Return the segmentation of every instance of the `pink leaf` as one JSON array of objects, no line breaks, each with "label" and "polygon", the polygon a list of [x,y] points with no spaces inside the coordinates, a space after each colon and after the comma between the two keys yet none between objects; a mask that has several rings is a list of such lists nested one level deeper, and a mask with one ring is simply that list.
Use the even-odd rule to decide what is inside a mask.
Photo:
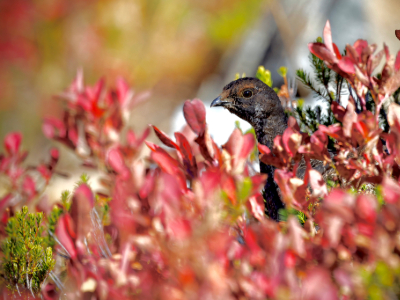
[{"label": "pink leaf", "polygon": [[59,159],[59,150],[57,148],[53,148],[50,150],[50,154],[52,158],[52,159],[57,160]]},{"label": "pink leaf", "polygon": [[265,218],[265,212],[264,214],[265,207],[264,200],[261,194],[258,194],[258,195],[250,197],[248,203],[249,201],[250,206],[250,210],[254,217],[260,221],[264,220]]},{"label": "pink leaf", "polygon": [[22,134],[19,132],[13,132],[6,135],[4,141],[4,146],[6,150],[6,151],[9,155],[13,155],[18,153],[22,139]]},{"label": "pink leaf", "polygon": [[144,141],[148,136],[150,133],[150,127],[147,127],[143,132],[141,136],[136,140],[135,147],[139,147]]},{"label": "pink leaf", "polygon": [[288,219],[288,227],[292,248],[300,257],[304,257],[306,253],[305,247],[305,243],[304,238],[306,234],[304,230],[300,225],[299,222],[295,216],[291,215]]},{"label": "pink leaf", "polygon": [[366,40],[358,39],[353,45],[353,47],[357,53],[359,58],[361,57],[363,51],[367,46],[368,48],[368,42]]},{"label": "pink leaf", "polygon": [[334,300],[338,299],[338,292],[332,282],[331,277],[327,270],[320,267],[315,267],[308,271],[306,277],[302,283],[301,292],[301,299],[316,300],[324,299],[325,300]]},{"label": "pink leaf", "polygon": [[68,255],[74,260],[77,256],[77,252],[71,235],[71,230],[69,230],[71,221],[69,215],[65,215],[61,216],[57,223],[56,231],[55,232],[57,236],[58,239],[64,248],[68,251]]},{"label": "pink leaf", "polygon": [[[90,188],[87,184],[81,184],[75,191],[72,199],[70,211],[71,218],[73,222],[73,227],[75,231],[77,239],[82,242],[83,242],[92,228],[91,213],[94,206],[94,197],[93,193]],[[78,249],[81,251],[83,249]]]},{"label": "pink leaf", "polygon": [[335,63],[337,60],[337,59],[333,52],[330,51],[325,44],[321,43],[309,43],[308,46],[310,52],[322,60],[323,60],[331,64]]},{"label": "pink leaf", "polygon": [[171,238],[177,240],[184,240],[189,238],[192,232],[191,223],[189,220],[183,219],[176,219],[168,222],[168,226],[167,229]]},{"label": "pink leaf", "polygon": [[397,183],[392,179],[388,177],[383,178],[382,187],[385,202],[393,204],[398,203],[400,198],[400,187],[398,183]]},{"label": "pink leaf", "polygon": [[343,121],[343,132],[346,137],[351,137],[351,132],[353,124],[354,123],[357,121],[357,115],[355,111],[355,107],[352,101],[349,101],[346,110],[346,115],[345,113],[342,123]]},{"label": "pink leaf", "polygon": [[184,104],[183,111],[186,121],[190,127],[193,131],[194,132],[199,135],[203,133],[205,129],[206,125],[206,112],[205,107],[201,100],[197,99],[191,100],[193,101],[187,100]]},{"label": "pink leaf", "polygon": [[354,74],[355,72],[354,64],[352,60],[349,57],[345,56],[340,60],[339,59],[338,65],[341,70],[346,73],[350,74]]},{"label": "pink leaf", "polygon": [[36,192],[36,184],[32,177],[29,176],[29,175],[24,178],[24,179],[22,187],[23,187],[24,192],[28,195],[29,199],[30,199],[35,196]]},{"label": "pink leaf", "polygon": [[120,105],[124,107],[129,104],[133,96],[133,92],[130,88],[125,79],[121,77],[118,77],[116,80],[116,87],[117,97],[120,104]]},{"label": "pink leaf", "polygon": [[318,171],[311,169],[310,171],[309,169],[310,185],[313,191],[313,195],[316,197],[323,197],[327,195],[328,191],[327,192],[327,187],[324,180],[322,176]]},{"label": "pink leaf", "polygon": [[242,147],[239,154],[238,158],[241,159],[246,159],[253,150],[255,145],[255,141],[254,136],[250,133],[243,135],[243,142]]},{"label": "pink leaf", "polygon": [[400,49],[397,54],[394,67],[395,71],[399,71],[400,67]]},{"label": "pink leaf", "polygon": [[375,223],[376,218],[377,214],[376,212],[377,208],[377,203],[375,199],[370,195],[364,194],[360,194],[362,195],[359,195],[356,201],[356,208],[355,210],[358,215],[369,223]]},{"label": "pink leaf", "polygon": [[108,151],[106,158],[108,163],[114,170],[116,172],[121,175],[122,175],[123,178],[128,178],[130,173],[128,168],[125,163],[124,158],[118,148],[113,148]]},{"label": "pink leaf", "polygon": [[388,112],[387,116],[388,122],[391,127],[397,127],[399,130],[400,126],[400,105],[399,105],[395,103],[391,103],[388,108]]},{"label": "pink leaf", "polygon": [[323,31],[324,42],[327,47],[330,51],[334,53],[333,44],[332,46],[332,41],[331,28],[329,20],[327,20],[326,24]]}]

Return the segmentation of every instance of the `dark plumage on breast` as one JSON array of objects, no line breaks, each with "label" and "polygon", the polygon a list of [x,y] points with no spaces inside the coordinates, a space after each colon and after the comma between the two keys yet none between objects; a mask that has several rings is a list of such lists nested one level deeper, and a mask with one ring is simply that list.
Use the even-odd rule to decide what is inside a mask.
[{"label": "dark plumage on breast", "polygon": [[[287,118],[279,98],[272,88],[255,78],[241,78],[230,83],[224,87],[222,93],[211,103],[211,107],[222,106],[232,113],[251,124],[255,131],[258,142],[269,147],[272,150],[274,138],[278,135],[282,135],[287,127]],[[279,194],[279,189],[274,180],[274,167],[260,162],[260,172],[269,175],[264,188],[263,194],[266,202],[266,213],[277,222],[279,218],[278,213],[279,209],[284,208],[284,205],[280,199]],[[321,161],[315,160],[311,162],[312,167],[321,173],[325,173],[326,169]],[[306,169],[304,164],[298,168],[297,175],[299,178],[303,178]]]}]

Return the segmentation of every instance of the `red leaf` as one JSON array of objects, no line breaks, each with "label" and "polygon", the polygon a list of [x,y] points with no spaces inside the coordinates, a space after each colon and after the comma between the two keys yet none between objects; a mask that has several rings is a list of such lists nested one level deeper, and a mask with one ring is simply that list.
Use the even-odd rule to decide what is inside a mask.
[{"label": "red leaf", "polygon": [[215,156],[216,150],[218,150],[218,147],[213,147],[216,145],[215,144],[209,134],[208,131],[207,127],[206,127],[204,132],[198,136],[195,140],[195,141],[199,146],[200,151],[204,158],[209,161],[211,162],[213,161]]},{"label": "red leaf", "polygon": [[338,48],[336,44],[334,43],[332,43],[333,45],[334,52],[336,56],[339,60],[343,58],[342,57]]},{"label": "red leaf", "polygon": [[163,143],[167,146],[175,149],[179,149],[178,145],[169,138],[163,131],[159,130],[156,126],[152,125],[153,128],[155,133],[162,143]]},{"label": "red leaf", "polygon": [[18,153],[22,139],[22,134],[18,132],[13,132],[6,135],[4,141],[4,146],[6,150],[6,151],[9,155],[13,155]]},{"label": "red leaf", "polygon": [[195,177],[197,174],[197,168],[196,161],[189,143],[183,134],[176,132],[175,137],[179,145],[179,152],[182,154],[183,158],[183,162],[186,168],[186,170],[190,175],[191,177]]},{"label": "red leaf", "polygon": [[395,30],[395,34],[398,39],[400,40],[400,30]]},{"label": "red leaf", "polygon": [[271,154],[271,150],[266,145],[258,144],[258,150],[259,150],[261,154],[267,154],[267,155]]},{"label": "red leaf", "polygon": [[333,101],[331,105],[331,109],[335,117],[338,121],[343,122],[343,118],[346,112],[346,109],[337,102],[335,101]]},{"label": "red leaf", "polygon": [[229,199],[233,205],[235,205],[237,204],[236,191],[236,187],[235,182],[233,178],[229,176],[226,177],[222,179],[221,186],[222,188],[226,193]]},{"label": "red leaf", "polygon": [[191,101],[189,100],[185,101],[183,109],[184,116],[188,124],[193,131],[194,132],[198,135],[202,134],[205,130],[206,124],[206,110],[204,105],[201,100],[197,99],[195,99]]},{"label": "red leaf", "polygon": [[151,153],[151,157],[159,166],[163,171],[167,173],[172,175],[177,173],[179,170],[179,165],[178,161],[172,158],[166,151],[161,148],[157,148],[154,152]]},{"label": "red leaf", "polygon": [[296,154],[298,149],[301,144],[302,138],[301,134],[299,132],[295,132],[291,127],[288,127],[284,132],[282,136],[282,142],[286,152],[293,158]]}]

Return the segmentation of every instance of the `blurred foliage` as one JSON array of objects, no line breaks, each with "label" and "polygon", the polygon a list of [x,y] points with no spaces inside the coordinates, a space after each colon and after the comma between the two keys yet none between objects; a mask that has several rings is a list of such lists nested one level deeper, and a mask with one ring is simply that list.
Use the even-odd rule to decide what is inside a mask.
[{"label": "blurred foliage", "polygon": [[164,99],[180,98],[192,96],[201,79],[215,69],[221,56],[229,47],[238,42],[242,36],[263,11],[263,0],[203,1],[177,0],[166,1],[152,0],[131,1],[127,0],[92,0],[88,1],[70,0],[36,1],[16,0],[0,2],[0,107],[0,138],[4,137],[6,132],[12,130],[21,130],[26,133],[28,145],[32,143],[40,129],[40,120],[43,115],[60,111],[50,100],[49,96],[63,89],[63,83],[70,80],[78,68],[83,68],[90,82],[99,74],[106,74],[109,80],[114,80],[117,74],[137,83],[138,90],[152,88],[154,94],[161,93]]}]

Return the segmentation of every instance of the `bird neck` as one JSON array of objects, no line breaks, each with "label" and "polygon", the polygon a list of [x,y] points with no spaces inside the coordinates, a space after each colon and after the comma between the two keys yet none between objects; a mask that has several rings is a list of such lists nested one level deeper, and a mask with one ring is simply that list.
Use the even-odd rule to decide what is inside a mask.
[{"label": "bird neck", "polygon": [[[287,118],[282,108],[278,112],[266,117],[258,117],[256,122],[252,125],[255,130],[258,142],[268,147],[272,152],[273,146],[273,141],[277,135],[282,135],[287,126]],[[268,175],[268,177],[264,187],[263,194],[265,201],[266,214],[272,219],[279,222],[279,210],[284,208],[285,206],[281,200],[279,194],[279,188],[274,179],[275,166],[267,165],[260,161],[260,172]]]},{"label": "bird neck", "polygon": [[284,131],[287,127],[287,118],[282,107],[278,112],[270,115],[270,116],[262,118],[257,118],[254,124],[252,124],[256,134],[259,143],[267,146],[272,152],[274,138],[278,135],[282,135]]}]

